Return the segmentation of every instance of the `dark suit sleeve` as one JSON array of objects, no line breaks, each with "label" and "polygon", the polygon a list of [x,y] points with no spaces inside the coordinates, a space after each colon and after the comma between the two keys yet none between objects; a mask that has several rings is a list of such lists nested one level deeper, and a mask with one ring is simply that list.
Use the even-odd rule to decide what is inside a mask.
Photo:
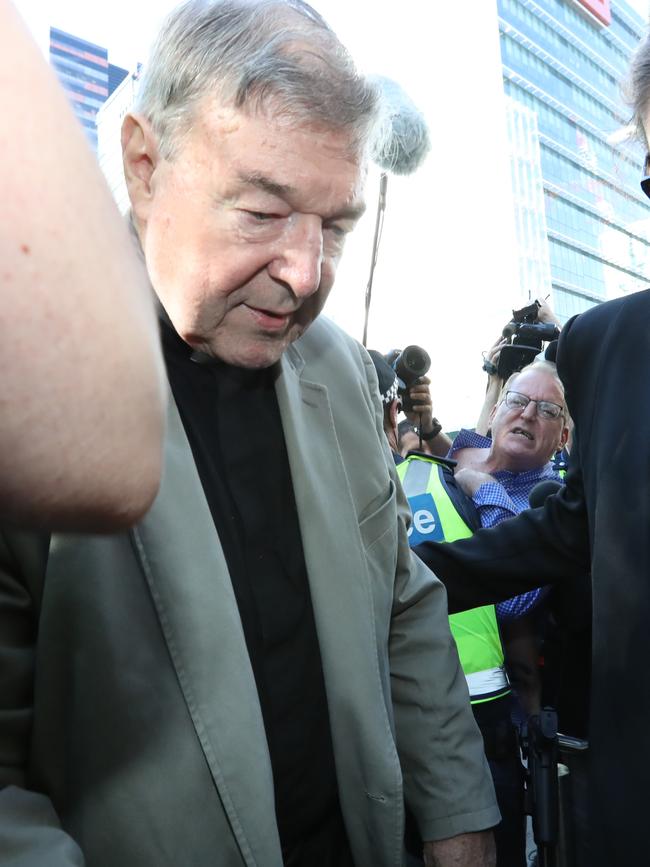
[{"label": "dark suit sleeve", "polygon": [[0,534],[0,867],[81,867],[84,862],[78,846],[62,830],[51,802],[45,795],[27,790],[27,771],[32,719],[33,689],[38,600],[39,593],[34,580],[38,570],[42,574],[47,544],[37,537],[18,537],[13,543]]},{"label": "dark suit sleeve", "polygon": [[[590,542],[581,468],[579,436],[576,430],[566,485],[540,508],[529,510],[490,529],[479,530],[472,538],[452,543],[425,543],[415,547],[415,552],[447,587],[450,613],[504,600],[543,585],[560,583],[584,575],[590,569]],[[558,367],[569,396],[573,372],[583,350],[573,333],[574,317],[563,330],[558,355]],[[579,401],[582,395],[572,395],[574,400]]]}]

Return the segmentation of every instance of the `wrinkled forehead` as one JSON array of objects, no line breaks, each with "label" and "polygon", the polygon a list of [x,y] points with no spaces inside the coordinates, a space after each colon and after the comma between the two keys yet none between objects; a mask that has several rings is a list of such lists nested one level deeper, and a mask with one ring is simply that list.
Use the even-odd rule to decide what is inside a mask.
[{"label": "wrinkled forehead", "polygon": [[564,395],[562,387],[556,378],[552,373],[542,370],[532,370],[523,372],[510,383],[509,390],[521,392],[531,398],[539,400],[545,400],[557,403],[564,406]]},{"label": "wrinkled forehead", "polygon": [[337,149],[343,148],[348,154],[351,162],[366,163],[370,152],[370,126],[367,134],[360,134],[359,130],[348,124],[338,123],[334,120],[326,121],[304,110],[296,110],[294,106],[271,91],[265,94],[262,98],[237,106],[228,99],[211,93],[205,95],[191,108],[190,119],[190,128],[196,128],[206,117],[212,125],[217,118],[223,123],[231,123],[235,128],[243,121],[255,123],[264,137],[267,132],[291,135],[296,132],[306,132],[323,141],[330,139]]}]

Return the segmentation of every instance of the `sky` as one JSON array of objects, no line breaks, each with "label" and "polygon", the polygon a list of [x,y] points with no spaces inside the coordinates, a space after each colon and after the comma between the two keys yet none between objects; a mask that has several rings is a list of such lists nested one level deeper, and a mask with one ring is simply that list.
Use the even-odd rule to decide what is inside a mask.
[{"label": "sky", "polygon": [[[111,62],[130,69],[139,61],[145,60],[150,42],[164,16],[176,4],[176,0],[112,0],[105,2],[94,0],[13,0],[29,25],[36,27],[50,24],[108,48]],[[345,26],[346,12],[353,1],[355,6],[364,4],[375,14],[395,15],[396,4],[374,0],[312,0],[313,4],[322,12],[339,31]],[[424,19],[434,21],[436,0],[403,0],[402,9],[420,22]],[[647,20],[650,0],[626,0],[638,13]],[[473,4],[491,2],[495,0],[466,0],[465,5],[471,8]],[[400,51],[400,46],[392,46],[391,50]],[[408,46],[404,46],[403,51],[408,51]],[[362,35],[367,39],[367,32]]]},{"label": "sky", "polygon": [[[13,0],[16,6],[22,14],[28,25],[36,29],[51,25],[108,48],[110,62],[129,69],[133,68],[137,62],[145,60],[150,43],[166,14],[177,4],[177,0],[112,0],[105,2],[82,0]],[[311,4],[333,19],[340,17],[349,5],[349,0],[316,0]],[[367,0],[355,0],[356,4],[365,3],[371,8],[379,8],[383,4]],[[412,6],[421,5],[424,9],[430,0],[415,0]]]}]

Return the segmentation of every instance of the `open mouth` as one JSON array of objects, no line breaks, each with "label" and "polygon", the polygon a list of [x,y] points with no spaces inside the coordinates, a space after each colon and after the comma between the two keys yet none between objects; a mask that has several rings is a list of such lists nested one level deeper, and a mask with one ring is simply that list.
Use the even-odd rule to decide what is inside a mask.
[{"label": "open mouth", "polygon": [[286,327],[292,314],[290,313],[280,313],[270,310],[257,308],[247,305],[259,325],[268,330],[280,330]]},{"label": "open mouth", "polygon": [[529,441],[533,441],[534,439],[533,435],[528,431],[519,427],[517,427],[511,430],[512,434],[521,436],[529,440]]}]

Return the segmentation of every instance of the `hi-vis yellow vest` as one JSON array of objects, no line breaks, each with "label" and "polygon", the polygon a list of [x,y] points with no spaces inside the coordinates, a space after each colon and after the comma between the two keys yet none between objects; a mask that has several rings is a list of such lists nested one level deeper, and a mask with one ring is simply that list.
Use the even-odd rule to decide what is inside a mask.
[{"label": "hi-vis yellow vest", "polygon": [[[412,523],[408,533],[411,546],[428,541],[453,541],[472,536],[472,531],[458,514],[444,482],[443,469],[433,458],[411,455],[405,461],[397,465],[397,472],[411,507]],[[472,704],[493,700],[509,693],[510,688],[504,665],[504,655],[499,633],[494,604],[451,615],[449,619],[452,634],[456,642],[460,660],[467,682]]]}]

